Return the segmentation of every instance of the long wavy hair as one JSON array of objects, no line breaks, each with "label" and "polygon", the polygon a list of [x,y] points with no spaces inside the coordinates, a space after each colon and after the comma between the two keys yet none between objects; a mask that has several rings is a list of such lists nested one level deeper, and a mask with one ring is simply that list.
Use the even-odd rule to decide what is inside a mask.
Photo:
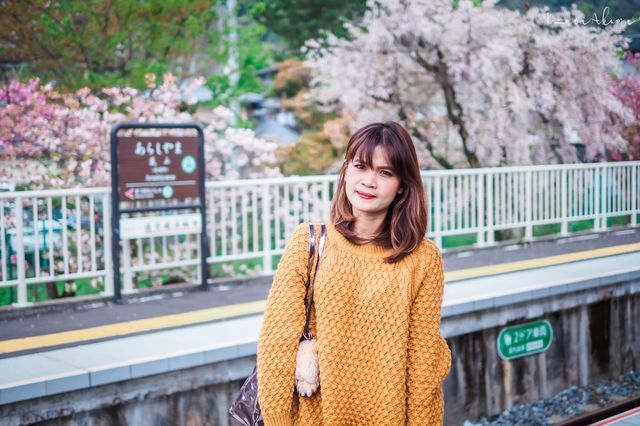
[{"label": "long wavy hair", "polygon": [[[427,228],[427,203],[414,144],[408,132],[399,124],[392,121],[382,123],[373,123],[359,129],[351,137],[347,146],[344,162],[340,170],[337,186],[331,205],[330,220],[336,230],[352,243],[359,244],[370,242],[381,247],[393,248],[392,254],[384,259],[386,263],[393,263],[399,261],[416,249],[425,236]],[[386,153],[387,159],[395,174],[399,177],[402,193],[397,195],[388,208],[385,219],[374,239],[364,239],[357,236],[352,228],[355,222],[351,204],[347,197],[345,187],[345,173],[350,162],[357,158],[367,167],[371,167],[374,151],[377,146],[381,146]]]}]

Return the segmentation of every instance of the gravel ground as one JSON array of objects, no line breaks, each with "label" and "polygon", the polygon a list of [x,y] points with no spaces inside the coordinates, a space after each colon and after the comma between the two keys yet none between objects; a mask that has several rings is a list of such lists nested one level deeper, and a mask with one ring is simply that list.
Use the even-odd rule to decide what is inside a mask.
[{"label": "gravel ground", "polygon": [[631,371],[614,381],[602,382],[582,387],[574,386],[564,390],[551,398],[543,399],[531,404],[518,405],[497,415],[482,418],[476,422],[466,421],[463,426],[517,426],[550,425],[577,415],[603,407],[640,394],[640,373]]}]

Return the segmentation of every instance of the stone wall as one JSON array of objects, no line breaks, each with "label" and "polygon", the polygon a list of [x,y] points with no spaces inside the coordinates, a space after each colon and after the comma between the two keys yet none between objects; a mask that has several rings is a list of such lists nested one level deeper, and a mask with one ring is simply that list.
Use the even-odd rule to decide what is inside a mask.
[{"label": "stone wall", "polygon": [[220,363],[86,389],[43,398],[39,398],[0,406],[0,425],[10,426],[35,424],[45,426],[174,426],[178,425],[199,426],[226,426],[234,423],[226,413],[229,405],[255,363],[255,356],[250,356]]},{"label": "stone wall", "polygon": [[[614,379],[631,370],[638,370],[640,365],[640,281],[636,280],[582,292],[558,298],[553,298],[443,319],[443,331],[452,350],[452,369],[444,384],[445,396],[445,425],[461,425],[465,419],[476,420],[481,417],[499,413],[513,406],[552,396],[573,385],[581,386],[601,380]],[[542,319],[551,322],[554,334],[550,347],[544,352],[507,361],[501,359],[497,352],[497,337],[503,327]],[[446,332],[466,328],[476,330],[469,333]]]}]

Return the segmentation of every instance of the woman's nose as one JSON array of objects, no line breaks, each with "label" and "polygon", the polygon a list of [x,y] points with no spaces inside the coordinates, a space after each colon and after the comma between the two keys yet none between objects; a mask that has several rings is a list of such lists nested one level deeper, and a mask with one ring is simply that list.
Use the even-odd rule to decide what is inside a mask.
[{"label": "woman's nose", "polygon": [[369,186],[369,187],[377,185],[376,184],[376,173],[374,172],[368,171],[370,172],[366,173],[362,180],[362,182],[365,186]]}]

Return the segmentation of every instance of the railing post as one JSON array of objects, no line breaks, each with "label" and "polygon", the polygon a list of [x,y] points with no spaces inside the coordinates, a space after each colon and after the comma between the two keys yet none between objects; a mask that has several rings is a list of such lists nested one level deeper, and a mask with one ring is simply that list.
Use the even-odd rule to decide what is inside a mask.
[{"label": "railing post", "polygon": [[17,247],[16,256],[17,276],[18,280],[17,289],[17,302],[12,305],[16,307],[24,307],[30,305],[27,298],[27,290],[25,264],[24,235],[24,230],[23,201],[21,197],[16,197],[16,241]]},{"label": "railing post", "polygon": [[130,240],[125,238],[121,238],[122,246],[122,269],[123,277],[121,294],[131,294],[137,292],[137,289],[134,288],[133,281],[133,276],[131,268],[131,255]]},{"label": "railing post", "polygon": [[601,221],[600,230],[606,230],[608,226],[607,225],[608,201],[607,197],[609,196],[608,191],[608,180],[607,175],[609,170],[603,166],[601,167],[602,181],[601,190],[602,194],[601,201],[602,205],[601,210]]},{"label": "railing post", "polygon": [[[326,222],[329,220],[330,212],[330,199],[329,194],[330,188],[329,181],[325,179],[322,185],[322,197],[323,215],[322,220]],[[288,211],[287,214],[288,216]]]},{"label": "railing post", "polygon": [[486,245],[485,238],[485,205],[484,201],[485,193],[484,185],[485,187],[485,175],[481,173],[476,176],[476,183],[478,191],[477,193],[476,216],[477,219],[476,222],[478,228],[477,237],[477,246],[482,246]]},{"label": "railing post", "polygon": [[112,245],[111,214],[111,207],[110,203],[111,197],[110,193],[106,193],[102,198],[103,206],[103,217],[102,219],[104,236],[103,234],[105,278],[104,276],[104,286],[102,294],[105,296],[113,296],[114,289],[113,274]]},{"label": "railing post", "polygon": [[[533,227],[532,222],[532,170],[526,170],[525,187],[525,235],[524,237],[525,241],[530,241],[533,239],[533,235],[532,231]],[[549,190],[546,187],[545,190]],[[545,172],[548,173],[548,171]]]},{"label": "railing post", "polygon": [[441,183],[441,175],[436,175],[434,184],[434,194],[435,198],[434,203],[434,232],[435,242],[438,247],[442,249],[442,232],[441,225],[442,221],[441,206],[441,198],[442,194]]},{"label": "railing post", "polygon": [[601,227],[601,218],[600,214],[602,197],[600,187],[601,189],[601,175],[600,171],[601,169],[596,166],[593,173],[594,177],[593,206],[594,204],[594,231],[599,231]]},{"label": "railing post", "polygon": [[263,273],[269,276],[272,272],[271,238],[271,217],[269,197],[269,188],[268,184],[264,184],[262,192],[262,211],[263,233]]},{"label": "railing post", "polygon": [[568,205],[567,207],[568,199],[568,191],[567,182],[568,172],[566,168],[563,168],[561,174],[561,230],[560,235],[564,236],[568,234]]},{"label": "railing post", "polygon": [[493,188],[493,175],[490,171],[486,175],[487,202],[486,210],[487,230],[487,238],[486,240],[488,245],[491,245],[495,243],[494,226],[494,211]]},{"label": "railing post", "polygon": [[638,176],[637,172],[639,167],[635,165],[631,165],[631,213],[632,211],[630,225],[633,227],[637,226],[637,215],[640,209],[640,198],[638,194]]}]

